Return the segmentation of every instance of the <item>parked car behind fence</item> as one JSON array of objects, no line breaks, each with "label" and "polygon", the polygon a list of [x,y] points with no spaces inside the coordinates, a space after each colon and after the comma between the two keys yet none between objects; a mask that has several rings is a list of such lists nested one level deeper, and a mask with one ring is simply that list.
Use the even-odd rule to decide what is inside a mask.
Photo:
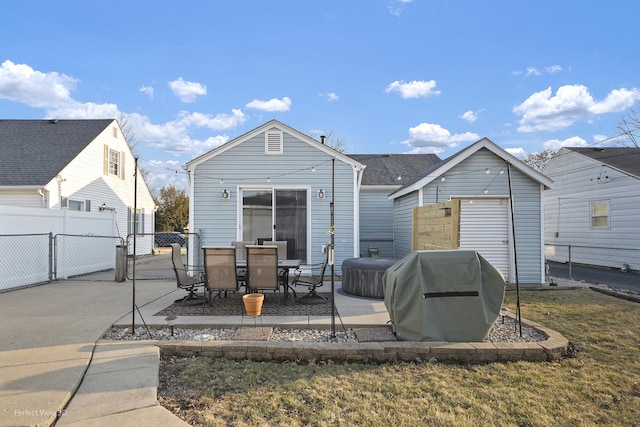
[{"label": "parked car behind fence", "polygon": [[185,238],[184,234],[173,232],[164,232],[160,233],[156,233],[154,238],[155,246],[158,247],[166,247],[171,246],[169,245],[173,243],[177,243],[181,246],[184,246],[185,242]]}]

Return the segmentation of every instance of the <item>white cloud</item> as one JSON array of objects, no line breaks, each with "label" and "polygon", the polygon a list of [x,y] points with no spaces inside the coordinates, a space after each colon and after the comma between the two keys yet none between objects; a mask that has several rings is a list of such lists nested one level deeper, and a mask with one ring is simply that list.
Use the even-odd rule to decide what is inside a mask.
[{"label": "white cloud", "polygon": [[149,98],[153,99],[154,97],[154,89],[153,87],[143,86],[138,90],[143,93],[144,93],[149,96]]},{"label": "white cloud", "polygon": [[385,91],[386,93],[395,92],[399,92],[402,98],[406,99],[411,98],[419,98],[421,97],[426,98],[431,96],[440,94],[440,91],[434,89],[436,85],[436,80],[424,81],[414,81],[416,80],[407,83],[403,81],[395,81],[388,85]]},{"label": "white cloud", "polygon": [[478,119],[478,115],[479,111],[475,112],[471,110],[464,112],[460,117],[459,115],[459,117],[464,120],[465,120],[470,123],[474,122]]},{"label": "white cloud", "polygon": [[169,82],[169,87],[180,100],[185,103],[189,103],[194,102],[197,96],[205,95],[207,94],[207,90],[206,86],[196,82],[186,81],[181,77],[176,80]]},{"label": "white cloud", "polygon": [[539,76],[542,74],[534,67],[529,67],[526,69],[525,76],[535,75],[533,76]]},{"label": "white cloud", "polygon": [[71,100],[57,107],[50,107],[46,108],[46,118],[73,119],[115,119],[119,114],[117,104],[108,103],[98,104],[91,102],[82,103],[74,100]]},{"label": "white cloud", "polygon": [[468,132],[461,134],[453,134],[448,130],[436,124],[426,123],[422,123],[409,129],[409,139],[401,142],[413,148],[412,153],[433,153],[437,154],[444,151],[448,148],[456,147],[459,143],[466,142],[474,142],[480,139],[477,134]]},{"label": "white cloud", "polygon": [[506,151],[517,158],[522,160],[523,159],[527,156],[527,152],[523,148],[519,147],[515,148],[506,148],[505,151]]},{"label": "white cloud", "polygon": [[396,16],[400,16],[403,10],[405,5],[412,2],[414,0],[392,0],[391,4],[388,6],[388,10],[390,14]]},{"label": "white cloud", "polygon": [[559,88],[554,96],[551,87],[533,94],[521,104],[514,107],[513,112],[521,116],[519,132],[552,131],[568,127],[581,118],[589,115],[623,111],[632,106],[640,97],[640,90],[635,88],[630,90],[624,88],[614,90],[602,101],[596,101],[589,92],[588,88],[582,85],[566,85]]},{"label": "white cloud", "polygon": [[582,138],[578,136],[574,136],[563,140],[555,139],[548,140],[543,144],[544,150],[550,150],[557,151],[563,147],[581,147],[588,146],[587,142]]},{"label": "white cloud", "polygon": [[558,72],[562,71],[563,68],[559,65],[551,65],[553,66],[549,66],[545,67],[545,71],[546,71],[550,74],[554,74]]},{"label": "white cloud", "polygon": [[326,98],[327,98],[328,101],[331,102],[339,100],[339,96],[336,94],[332,92],[328,92],[330,93],[324,93],[319,95]]},{"label": "white cloud", "polygon": [[154,124],[145,116],[135,113],[125,115],[135,130],[137,138],[143,140],[148,145],[176,155],[189,154],[195,157],[228,141],[228,136],[222,135],[208,138],[203,141],[189,135],[194,129],[205,128],[220,131],[232,129],[244,123],[246,117],[241,110],[232,110],[232,114],[218,114],[214,116],[198,113],[181,112],[177,119],[161,124]]},{"label": "white cloud", "polygon": [[[512,73],[514,75],[527,77],[530,76],[540,76],[545,74],[537,68],[532,66],[530,66],[524,70],[517,70]],[[550,66],[545,66],[543,71],[549,74],[554,74],[563,70],[562,66],[558,65],[552,65]]]},{"label": "white cloud", "polygon": [[281,99],[273,98],[267,101],[259,100],[254,100],[245,105],[246,108],[255,109],[270,112],[284,112],[289,111],[292,101],[289,97],[284,97]]},{"label": "white cloud", "polygon": [[43,108],[62,105],[70,101],[70,91],[74,89],[78,81],[75,79],[66,75],[55,72],[43,72],[37,71],[25,64],[16,64],[9,60],[5,60],[0,66],[0,98],[15,101],[32,107]]}]

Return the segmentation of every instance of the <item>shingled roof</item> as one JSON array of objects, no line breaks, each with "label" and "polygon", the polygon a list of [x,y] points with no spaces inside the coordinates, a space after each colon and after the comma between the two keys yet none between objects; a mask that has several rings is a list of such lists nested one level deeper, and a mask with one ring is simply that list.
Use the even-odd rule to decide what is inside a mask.
[{"label": "shingled roof", "polygon": [[100,119],[98,120],[0,120],[0,186],[39,186],[46,185],[113,121],[112,119]]},{"label": "shingled roof", "polygon": [[640,148],[634,147],[633,148],[627,147],[568,147],[568,149],[610,166],[617,169],[628,173],[640,178]]},{"label": "shingled roof", "polygon": [[348,156],[361,163],[366,165],[363,175],[362,185],[402,185],[409,181],[421,176],[430,168],[434,165],[440,163],[441,159],[435,154],[354,154]]}]

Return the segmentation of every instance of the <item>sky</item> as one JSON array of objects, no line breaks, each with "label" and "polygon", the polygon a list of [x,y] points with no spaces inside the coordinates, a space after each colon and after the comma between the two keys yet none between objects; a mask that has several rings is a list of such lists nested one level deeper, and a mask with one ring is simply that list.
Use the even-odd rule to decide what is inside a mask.
[{"label": "sky", "polygon": [[114,118],[126,120],[131,143],[153,191],[168,185],[186,188],[184,163],[275,118],[318,141],[321,134],[343,143],[347,154],[396,153],[434,153],[445,159],[485,136],[517,157],[565,146],[619,145],[617,123],[640,103],[639,2],[635,0],[588,1],[372,0],[194,0],[190,1],[132,0],[22,0],[3,3],[0,19],[0,119],[81,119]]}]

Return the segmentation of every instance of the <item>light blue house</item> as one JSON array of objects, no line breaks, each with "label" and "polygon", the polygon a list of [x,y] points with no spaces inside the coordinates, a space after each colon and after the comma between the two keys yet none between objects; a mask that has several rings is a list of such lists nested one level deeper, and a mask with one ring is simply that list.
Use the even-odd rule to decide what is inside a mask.
[{"label": "light blue house", "polygon": [[[477,250],[504,274],[506,280],[514,283],[517,262],[518,282],[525,284],[540,284],[545,282],[544,241],[544,209],[543,196],[544,190],[551,187],[553,181],[531,168],[485,137],[432,167],[421,176],[392,193],[389,197],[393,202],[394,257],[400,258],[413,251],[413,208],[460,198],[459,249]],[[513,215],[511,215],[511,196],[513,196]],[[511,173],[511,193],[509,186],[509,169]]]},{"label": "light blue house", "polygon": [[200,235],[201,245],[228,245],[234,241],[254,241],[260,239],[287,241],[287,258],[301,260],[305,266],[321,262],[323,258],[322,247],[331,240],[331,205],[334,201],[335,263],[338,273],[343,259],[359,256],[359,194],[364,165],[320,142],[276,120],[271,121],[187,163],[185,167],[189,177],[190,195],[189,217],[190,231]]}]

